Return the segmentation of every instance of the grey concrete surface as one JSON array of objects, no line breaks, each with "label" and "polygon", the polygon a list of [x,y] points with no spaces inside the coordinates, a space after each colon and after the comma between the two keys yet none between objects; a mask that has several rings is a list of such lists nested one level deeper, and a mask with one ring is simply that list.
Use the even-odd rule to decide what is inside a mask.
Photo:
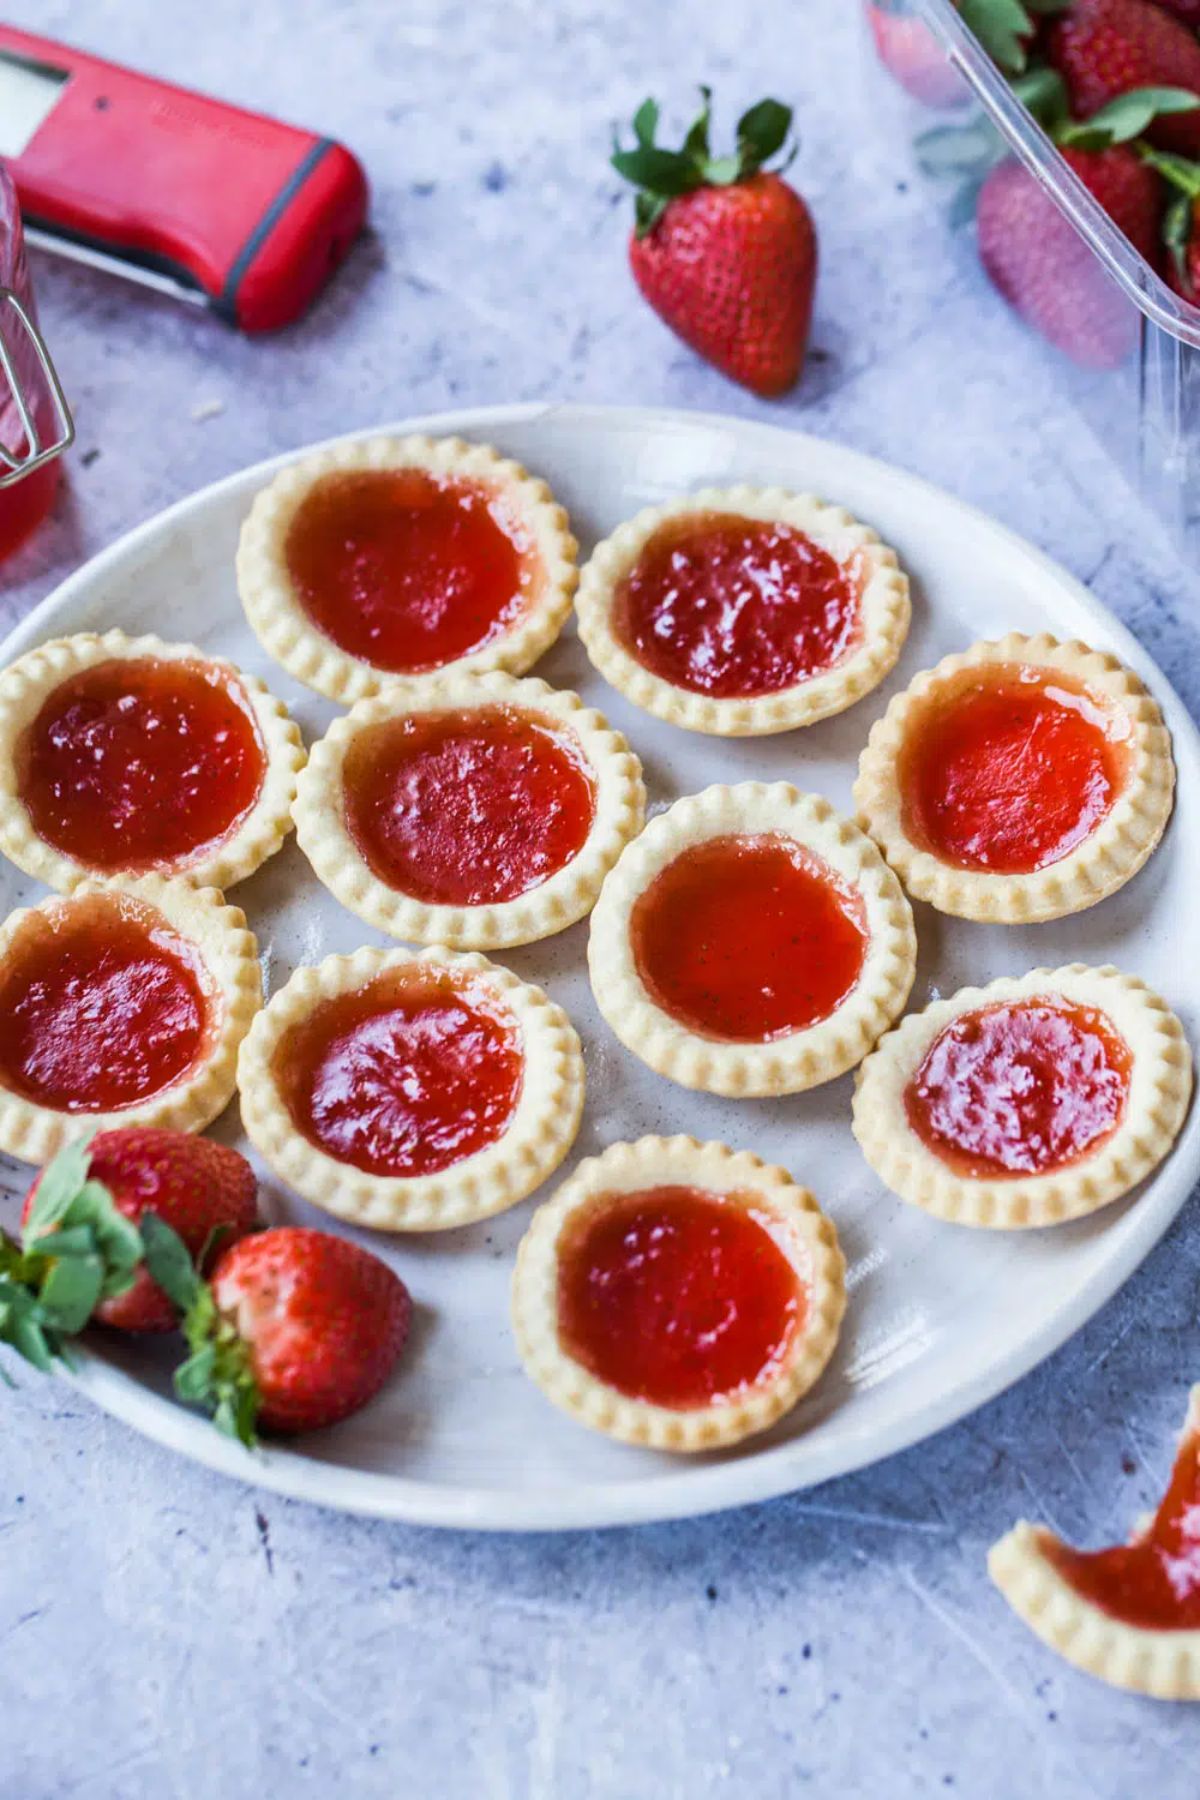
[{"label": "grey concrete surface", "polygon": [[[640,1800],[961,1794],[976,1800],[1167,1800],[1196,1794],[1200,1714],[1110,1693],[1054,1660],[1009,1614],[984,1577],[985,1548],[1020,1514],[1045,1518],[1083,1542],[1112,1538],[1160,1491],[1189,1381],[1200,1374],[1200,1219],[1194,1202],[1134,1280],[1051,1362],[972,1419],[892,1461],[804,1496],[687,1525],[549,1539],[475,1538],[369,1524],[261,1496],[181,1462],[102,1417],[61,1385],[28,1377],[0,1397],[0,1795],[3,1800],[276,1800],[326,1795],[447,1800]],[[1047,379],[1036,352],[948,235],[938,201],[915,180],[861,69],[853,0],[760,0],[754,9],[614,0],[259,0],[14,0],[10,20],[342,136],[363,155],[375,183],[374,232],[308,320],[276,339],[254,342],[121,285],[39,262],[43,320],[78,412],[80,440],[56,520],[0,578],[0,622],[10,623],[88,555],[174,499],[242,464],[341,429],[449,405],[547,397],[696,406],[791,421],[899,461],[991,510],[1066,562],[1141,635],[1196,711],[1200,706],[1200,610],[1193,581]],[[638,302],[623,266],[627,202],[605,165],[608,128],[651,89],[682,113],[703,78],[717,85],[726,117],[769,88],[795,103],[804,141],[794,174],[817,214],[824,257],[812,363],[797,394],[768,408],[694,361]]]}]

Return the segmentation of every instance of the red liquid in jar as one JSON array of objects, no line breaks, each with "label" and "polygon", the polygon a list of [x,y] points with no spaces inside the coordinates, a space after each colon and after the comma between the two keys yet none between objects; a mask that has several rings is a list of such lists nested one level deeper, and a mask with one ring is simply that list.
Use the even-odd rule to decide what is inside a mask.
[{"label": "red liquid in jar", "polygon": [[621,1195],[604,1201],[567,1228],[559,1250],[558,1327],[565,1350],[597,1378],[630,1397],[671,1408],[693,1409],[724,1400],[762,1381],[778,1367],[805,1315],[805,1292],[795,1269],[754,1207],[694,1188],[669,1186]]}]

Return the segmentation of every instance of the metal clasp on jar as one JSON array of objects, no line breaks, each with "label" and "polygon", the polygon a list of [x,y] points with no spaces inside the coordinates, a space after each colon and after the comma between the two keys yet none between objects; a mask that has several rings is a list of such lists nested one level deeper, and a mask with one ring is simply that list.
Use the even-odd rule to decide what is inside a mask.
[{"label": "metal clasp on jar", "polygon": [[[0,390],[0,413],[4,410],[10,395],[15,405],[25,448],[23,453],[10,448],[0,439],[0,490],[13,485],[61,453],[72,443],[75,435],[74,422],[54,365],[40,332],[25,304],[12,289],[0,286],[0,367],[5,383]],[[19,327],[23,331],[45,383],[45,391],[53,406],[53,427],[49,438],[44,438],[38,422],[39,396],[31,396],[25,389],[18,366],[18,359],[4,330],[11,314]]]}]

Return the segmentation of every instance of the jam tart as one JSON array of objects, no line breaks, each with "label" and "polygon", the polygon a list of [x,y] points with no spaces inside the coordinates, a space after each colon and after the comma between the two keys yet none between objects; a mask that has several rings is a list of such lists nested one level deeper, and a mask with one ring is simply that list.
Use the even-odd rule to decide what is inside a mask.
[{"label": "jam tart", "polygon": [[700,1452],[732,1444],[770,1427],[814,1386],[833,1353],[845,1307],[844,1263],[833,1225],[808,1191],[752,1154],[685,1137],[651,1138],[616,1144],[584,1162],[550,1200],[538,1208],[519,1248],[512,1290],[513,1327],[524,1368],[551,1401],[585,1425],[623,1441],[662,1450]]},{"label": "jam tart", "polygon": [[908,1017],[881,1041],[859,1070],[853,1109],[853,1131],[873,1171],[900,1198],[946,1220],[972,1226],[1011,1228],[1050,1226],[1091,1213],[1128,1193],[1166,1157],[1184,1121],[1192,1088],[1192,1057],[1180,1022],[1161,999],[1140,981],[1117,970],[1075,964],[963,990]]},{"label": "jam tart", "polygon": [[649,1067],[684,1086],[733,1098],[793,1093],[833,1079],[858,1063],[902,1010],[914,977],[916,946],[911,910],[896,879],[870,840],[823,799],[782,783],[712,787],[664,811],[623,851],[593,911],[588,954],[592,988],[601,1012],[622,1043]]},{"label": "jam tart", "polygon": [[427,683],[395,683],[382,695],[360,701],[314,747],[300,785],[295,811],[299,842],[319,878],[343,905],[377,928],[406,941],[483,949],[527,943],[561,930],[590,912],[608,870],[643,823],[645,799],[640,763],[623,738],[573,693],[555,691],[542,681],[493,673],[443,676]]},{"label": "jam tart", "polygon": [[120,883],[91,881],[7,917],[0,934],[0,1149],[29,1162],[43,1163],[82,1129],[139,1124],[199,1131],[219,1115],[234,1091],[238,1048],[263,1000],[256,942],[241,911],[226,904],[218,891],[149,876]]},{"label": "jam tart", "polygon": [[518,1203],[558,1167],[574,1142],[583,1108],[584,1069],[579,1040],[565,1013],[540,990],[483,958],[432,947],[421,951],[364,949],[296,970],[260,1015],[243,1046],[237,1073],[245,1131],[277,1174],[313,1204],[352,1223],[395,1232],[441,1230],[488,1217]]},{"label": "jam tart", "polygon": [[304,752],[298,729],[261,681],[191,645],[113,631],[54,639],[32,650],[0,673],[0,851],[27,873],[66,893],[82,880],[167,875],[223,889],[250,874],[279,848],[291,826],[291,807]]},{"label": "jam tart", "polygon": [[1194,1386],[1174,1467],[1165,1495],[1156,1512],[1142,1521],[1127,1543],[1092,1551],[1074,1550],[1046,1528],[1022,1522],[993,1547],[988,1560],[990,1575],[1013,1609],[1040,1638],[1074,1666],[1118,1688],[1168,1700],[1200,1700],[1200,1388]]},{"label": "jam tart", "polygon": [[873,728],[861,759],[854,795],[860,823],[875,839],[912,896],[956,917],[1006,923],[1046,920],[1081,911],[1116,891],[1142,867],[1162,836],[1173,805],[1174,767],[1169,737],[1158,707],[1137,676],[1113,657],[1078,643],[1014,634],[953,655],[914,679]]},{"label": "jam tart", "polygon": [[576,603],[581,637],[597,670],[631,701],[656,717],[691,730],[722,736],[758,735],[791,730],[841,712],[877,686],[894,666],[906,637],[911,615],[909,585],[894,552],[842,507],[776,488],[711,488],[641,512],[598,545],[584,570]]},{"label": "jam tart", "polygon": [[335,701],[349,704],[393,682],[447,671],[501,669],[522,674],[551,645],[566,621],[577,582],[577,547],[565,513],[545,483],[490,447],[454,438],[384,437],[338,442],[286,465],[256,498],[241,533],[237,557],[238,588],[248,620],[267,651],[297,679]]}]

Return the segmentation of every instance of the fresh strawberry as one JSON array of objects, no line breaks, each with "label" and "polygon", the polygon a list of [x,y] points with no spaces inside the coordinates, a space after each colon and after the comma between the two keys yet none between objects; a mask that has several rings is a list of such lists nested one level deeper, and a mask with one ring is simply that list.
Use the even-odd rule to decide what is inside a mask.
[{"label": "fresh strawberry", "polygon": [[[1032,175],[1014,159],[994,167],[980,190],[976,211],[979,253],[990,279],[1009,302],[1041,335],[1083,365],[1100,368],[1115,367],[1131,351],[1137,336],[1133,310],[1103,270],[1094,253]],[[1064,158],[1142,254],[1154,262],[1163,195],[1162,182],[1130,147],[1119,145],[1096,152],[1063,148]]]},{"label": "fresh strawberry", "polygon": [[381,1259],[343,1238],[307,1228],[275,1228],[242,1239],[220,1254],[208,1282],[200,1279],[181,1239],[158,1219],[148,1216],[142,1226],[149,1268],[181,1309],[191,1355],[175,1375],[178,1396],[209,1411],[220,1428],[252,1444],[258,1426],[268,1432],[295,1433],[330,1425],[356,1411],[377,1393],[394,1367],[408,1335],[412,1309],[407,1287]]},{"label": "fresh strawberry", "polygon": [[[235,1150],[212,1140],[177,1131],[148,1127],[123,1127],[103,1132],[92,1140],[81,1161],[73,1152],[69,1163],[57,1158],[35,1181],[25,1202],[22,1224],[27,1225],[48,1179],[59,1183],[67,1167],[73,1180],[103,1185],[119,1213],[136,1225],[148,1209],[177,1230],[195,1260],[250,1231],[257,1221],[256,1178],[249,1162]],[[138,1267],[127,1290],[101,1301],[94,1309],[93,1320],[129,1332],[165,1332],[178,1326],[178,1312],[144,1267]]]},{"label": "fresh strawberry", "polygon": [[969,97],[969,92],[926,23],[897,5],[890,3],[867,5],[867,17],[879,59],[898,84],[915,100],[931,108],[944,109],[960,105]]},{"label": "fresh strawberry", "polygon": [[709,149],[709,92],[703,89],[703,108],[678,152],[656,146],[658,105],[647,99],[634,118],[635,148],[613,152],[612,166],[638,187],[635,231],[628,246],[632,271],[643,296],[672,330],[725,374],[764,397],[781,394],[795,383],[802,367],[810,326],[817,265],[817,234],[804,200],[775,173],[764,172],[764,164],[783,148],[791,123],[791,110],[770,99],[757,104],[739,120],[737,154],[714,159]]},{"label": "fresh strawberry", "polygon": [[[1047,39],[1047,56],[1065,79],[1074,115],[1085,121],[1111,101],[1135,88],[1169,86],[1200,94],[1200,40],[1186,25],[1148,0],[1078,0],[1053,24]],[[1185,155],[1200,155],[1200,110],[1157,118],[1146,134],[1157,144]]]}]

